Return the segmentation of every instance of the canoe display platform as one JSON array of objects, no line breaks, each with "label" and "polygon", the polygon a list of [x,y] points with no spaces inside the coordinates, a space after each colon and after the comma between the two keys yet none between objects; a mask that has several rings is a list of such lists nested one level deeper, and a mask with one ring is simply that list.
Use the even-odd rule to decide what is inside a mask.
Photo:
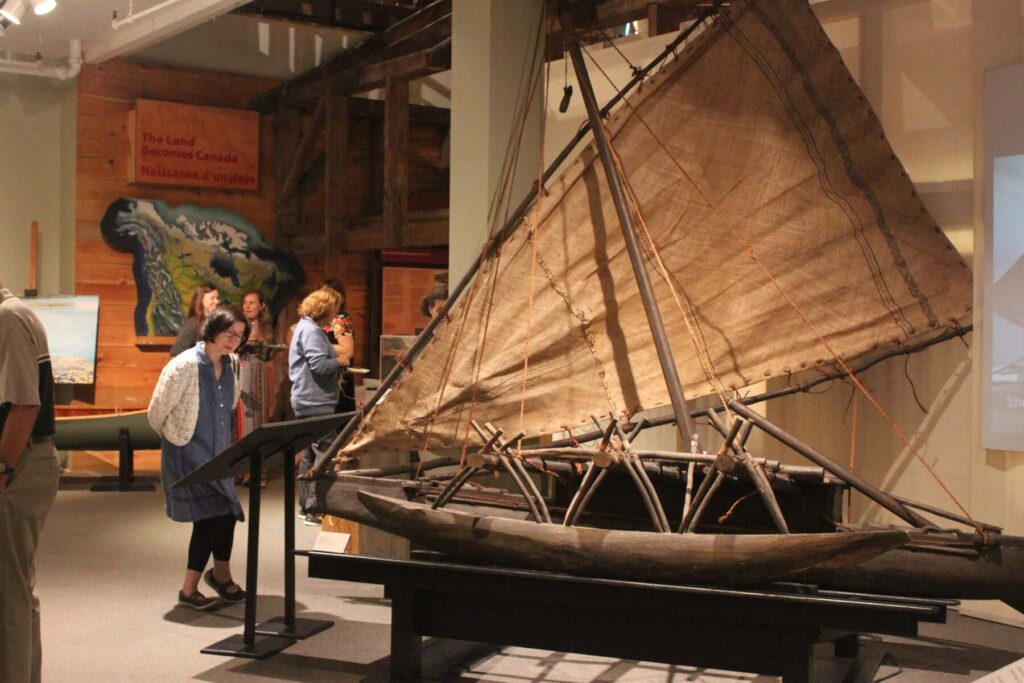
[{"label": "canoe display platform", "polygon": [[453,563],[442,555],[426,554],[424,559],[400,560],[307,551],[309,577],[383,585],[392,605],[391,681],[414,681],[420,679],[422,636],[429,636],[479,642],[782,676],[786,683],[812,680],[813,645],[823,641],[836,641],[837,655],[854,656],[859,632],[915,637],[920,622],[945,623],[947,607],[956,602],[824,591],[804,584],[777,584],[759,590],[633,582]]}]

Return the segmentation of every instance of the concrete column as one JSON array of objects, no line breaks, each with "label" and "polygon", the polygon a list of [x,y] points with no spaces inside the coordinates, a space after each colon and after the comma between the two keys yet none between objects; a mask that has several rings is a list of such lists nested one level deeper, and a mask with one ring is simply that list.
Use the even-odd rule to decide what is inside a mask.
[{"label": "concrete column", "polygon": [[540,141],[543,83],[537,84],[525,126],[511,191],[506,202],[497,208],[491,205],[499,187],[507,150],[514,138],[528,84],[535,51],[542,52],[544,42],[537,37],[543,5],[542,0],[453,0],[453,34],[451,120],[450,211],[449,281],[454,285],[471,265],[488,236],[492,223],[503,224],[505,215],[521,201],[538,175],[541,148]]}]

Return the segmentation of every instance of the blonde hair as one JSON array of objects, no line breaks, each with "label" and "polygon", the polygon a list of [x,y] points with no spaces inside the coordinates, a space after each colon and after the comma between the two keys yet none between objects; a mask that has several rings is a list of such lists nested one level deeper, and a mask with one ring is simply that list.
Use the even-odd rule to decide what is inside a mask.
[{"label": "blonde hair", "polygon": [[333,310],[339,309],[341,305],[341,295],[336,291],[329,287],[325,286],[314,291],[303,299],[298,308],[298,314],[301,316],[307,316],[311,318],[315,321],[319,322]]}]

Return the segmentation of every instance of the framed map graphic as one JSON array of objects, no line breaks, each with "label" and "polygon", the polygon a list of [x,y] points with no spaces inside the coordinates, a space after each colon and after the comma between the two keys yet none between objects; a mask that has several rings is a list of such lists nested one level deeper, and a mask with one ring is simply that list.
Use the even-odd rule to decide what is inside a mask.
[{"label": "framed map graphic", "polygon": [[105,240],[115,249],[133,253],[133,273],[138,295],[134,316],[135,333],[138,337],[175,335],[184,320],[192,294],[197,286],[205,283],[217,288],[223,301],[239,303],[246,290],[260,290],[274,315],[289,297],[304,284],[305,275],[295,259],[267,243],[258,230],[240,214],[222,209],[183,205],[172,207],[159,200],[120,198],[110,205],[101,222],[101,231]]}]

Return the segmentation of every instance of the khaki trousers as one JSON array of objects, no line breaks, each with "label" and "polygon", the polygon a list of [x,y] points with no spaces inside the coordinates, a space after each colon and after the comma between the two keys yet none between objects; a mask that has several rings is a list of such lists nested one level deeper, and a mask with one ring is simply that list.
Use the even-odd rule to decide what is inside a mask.
[{"label": "khaki trousers", "polygon": [[42,527],[56,496],[60,469],[54,446],[48,442],[29,447],[23,452],[8,486],[0,491],[0,680],[4,683],[37,683],[41,677],[41,657],[39,603],[34,593],[35,577],[35,555]]}]

